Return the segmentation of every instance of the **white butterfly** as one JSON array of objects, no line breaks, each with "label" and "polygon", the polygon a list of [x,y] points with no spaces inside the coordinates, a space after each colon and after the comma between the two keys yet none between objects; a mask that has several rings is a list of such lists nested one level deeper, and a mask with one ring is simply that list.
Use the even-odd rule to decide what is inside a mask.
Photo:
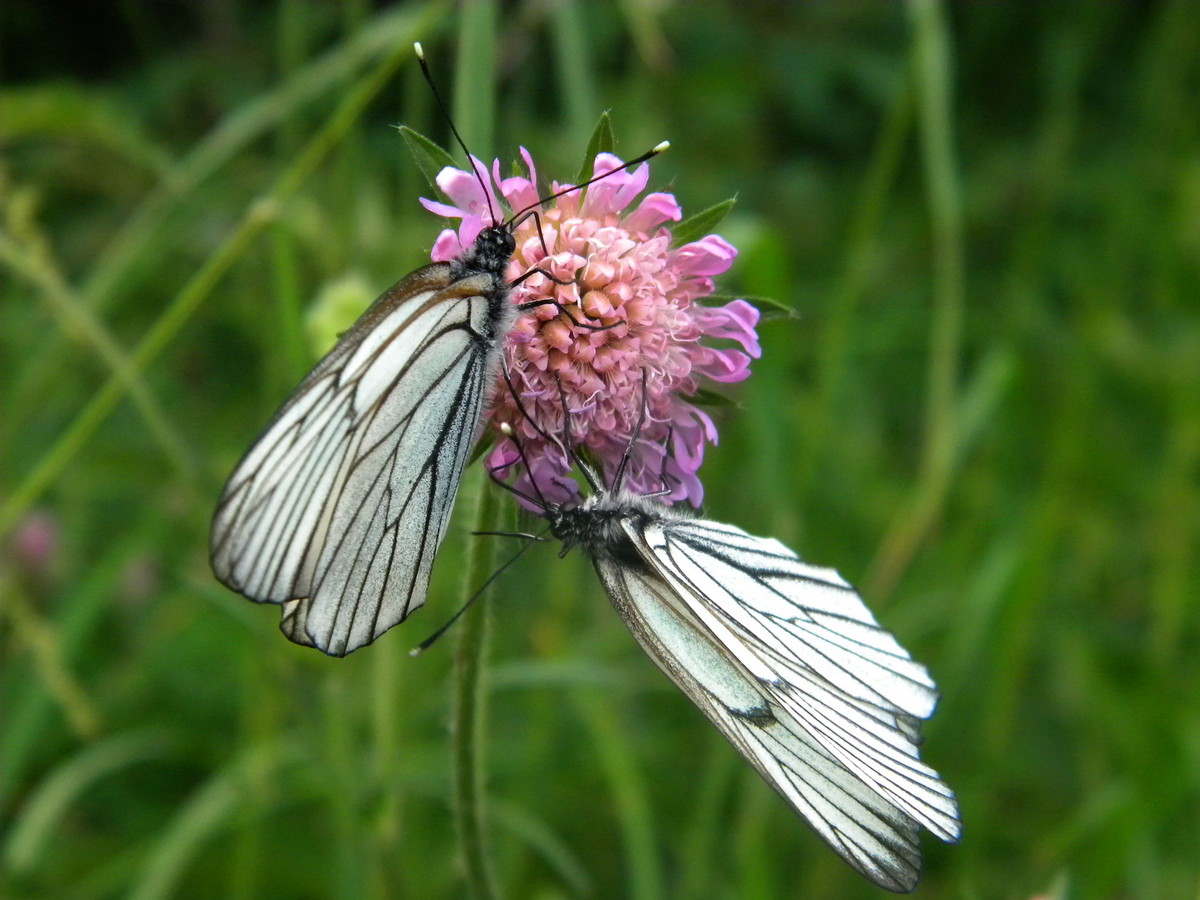
[{"label": "white butterfly", "polygon": [[238,465],[226,485],[214,517],[210,545],[213,571],[225,585],[254,600],[284,604],[282,629],[292,639],[340,657],[372,641],[423,604],[433,558],[445,534],[449,515],[497,361],[501,341],[510,331],[517,314],[505,273],[515,244],[510,226],[504,223],[484,229],[468,251],[451,262],[431,264],[410,274],[377,299],[294,391]]},{"label": "white butterfly", "polygon": [[755,537],[734,526],[683,515],[653,500],[620,489],[622,464],[609,491],[582,461],[576,460],[593,492],[581,505],[569,509],[532,497],[566,551],[579,544],[590,558],[614,606],[650,658],[678,685],[774,788],[848,862],[876,884],[896,892],[912,891],[920,875],[919,824],[945,841],[956,842],[962,831],[954,792],[918,756],[920,722],[932,715],[939,695],[929,675],[874,618],[854,589],[831,569],[810,566],[775,539]]},{"label": "white butterfly", "polygon": [[[423,267],[405,277],[376,300],[293,392],[231,474],[215,512],[210,539],[211,566],[221,583],[255,601],[283,604],[281,629],[292,640],[340,657],[371,642],[423,604],[434,556],[444,536],[462,472],[477,431],[503,343],[519,312],[552,300],[514,305],[506,272],[515,248],[513,229],[532,212],[524,209],[507,222],[487,226],[459,258]],[[545,199],[550,200],[643,161],[667,148],[665,143],[618,168]],[[480,177],[485,196],[492,194]]]}]

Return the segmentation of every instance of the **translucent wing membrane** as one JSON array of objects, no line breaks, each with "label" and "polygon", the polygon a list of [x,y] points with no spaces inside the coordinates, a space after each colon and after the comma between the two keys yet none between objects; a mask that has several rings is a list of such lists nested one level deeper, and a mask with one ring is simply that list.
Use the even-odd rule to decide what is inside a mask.
[{"label": "translucent wing membrane", "polygon": [[378,300],[297,388],[232,474],[216,511],[211,538],[212,565],[220,581],[253,600],[285,604],[283,631],[296,642],[314,645],[330,655],[343,655],[372,641],[424,603],[433,557],[442,540],[495,360],[495,335],[508,329],[496,316],[513,316],[504,283],[485,273],[452,279],[450,265],[436,264],[414,272]]}]

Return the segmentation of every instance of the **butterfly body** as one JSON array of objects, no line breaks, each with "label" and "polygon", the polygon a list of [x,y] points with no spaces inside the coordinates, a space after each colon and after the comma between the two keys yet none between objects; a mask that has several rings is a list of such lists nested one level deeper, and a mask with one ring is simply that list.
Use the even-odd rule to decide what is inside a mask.
[{"label": "butterfly body", "polygon": [[920,873],[919,824],[947,842],[959,839],[958,803],[936,772],[918,760],[919,722],[933,714],[938,692],[928,674],[874,619],[853,588],[831,569],[809,566],[778,541],[753,536],[736,527],[676,513],[649,498],[621,491],[599,490],[574,509],[547,504],[542,512],[565,551],[578,544],[586,552],[615,608],[653,661],[678,685],[774,788],[848,862],[881,887],[903,892],[914,889]]}]

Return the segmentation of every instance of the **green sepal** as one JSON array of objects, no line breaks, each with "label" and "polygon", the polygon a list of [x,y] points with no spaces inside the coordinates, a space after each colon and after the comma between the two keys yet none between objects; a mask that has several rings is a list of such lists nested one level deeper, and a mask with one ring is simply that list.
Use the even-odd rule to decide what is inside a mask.
[{"label": "green sepal", "polygon": [[402,125],[398,127],[419,169],[425,176],[430,185],[440,196],[445,197],[436,182],[436,177],[446,166],[457,167],[456,163],[448,152],[431,140],[410,128]]},{"label": "green sepal", "polygon": [[615,144],[611,121],[609,114],[606,110],[601,116],[588,142],[583,161],[574,183],[579,184],[589,179],[592,175],[595,157],[601,153],[613,153]]},{"label": "green sepal", "polygon": [[736,203],[736,198],[730,198],[684,220],[672,228],[672,247],[678,247],[697,240],[711,233],[726,216]]},{"label": "green sepal", "polygon": [[721,393],[703,388],[699,388],[695,393],[688,398],[693,403],[700,406],[719,408],[742,408],[740,404],[735,400]]},{"label": "green sepal", "polygon": [[759,296],[724,294],[715,293],[701,298],[704,305],[722,305],[737,299],[743,300],[758,308],[761,314],[760,321],[764,322],[782,319],[801,319],[801,315],[796,309],[774,298]]}]

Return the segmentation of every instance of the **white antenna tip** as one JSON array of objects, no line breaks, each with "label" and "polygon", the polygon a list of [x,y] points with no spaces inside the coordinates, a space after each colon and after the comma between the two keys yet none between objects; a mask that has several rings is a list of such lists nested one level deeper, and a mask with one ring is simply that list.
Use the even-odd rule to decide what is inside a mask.
[{"label": "white antenna tip", "polygon": [[414,42],[413,47],[414,47],[414,51],[418,59],[424,61],[424,55],[422,46],[420,42]]},{"label": "white antenna tip", "polygon": [[498,427],[501,433],[507,437],[513,437],[514,432],[510,424],[506,422],[501,422]]},{"label": "white antenna tip", "polygon": [[670,148],[670,141],[663,141],[654,147],[652,151],[655,155],[663,152]]}]

